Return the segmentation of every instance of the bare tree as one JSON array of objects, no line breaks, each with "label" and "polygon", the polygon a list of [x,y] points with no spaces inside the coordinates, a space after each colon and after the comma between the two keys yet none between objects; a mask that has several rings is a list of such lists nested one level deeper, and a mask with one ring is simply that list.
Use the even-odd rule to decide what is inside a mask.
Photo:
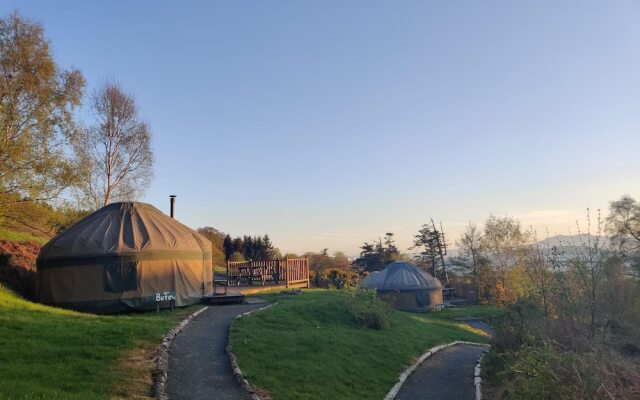
[{"label": "bare tree", "polygon": [[602,234],[603,222],[598,209],[596,232],[592,233],[591,217],[590,210],[587,209],[587,230],[585,234],[580,230],[580,225],[576,222],[578,231],[577,240],[571,240],[565,243],[564,247],[568,249],[567,253],[555,258],[555,269],[562,273],[556,274],[560,279],[560,288],[566,293],[565,297],[574,297],[580,300],[573,304],[572,312],[580,311],[578,306],[582,306],[585,310],[589,321],[589,337],[594,338],[600,307],[599,289],[602,283],[606,265],[614,254],[609,247],[606,239]]},{"label": "bare tree", "polygon": [[553,262],[555,254],[554,250],[549,246],[549,236],[548,231],[546,237],[547,241],[539,242],[535,231],[531,228],[530,233],[533,242],[529,251],[527,252],[525,260],[525,267],[533,287],[532,291],[542,303],[546,326],[549,327],[549,319],[551,312],[551,293],[553,289],[554,274],[553,269]]},{"label": "bare tree", "polygon": [[479,289],[478,274],[482,265],[486,264],[483,257],[483,240],[482,231],[473,223],[469,223],[465,231],[462,235],[459,241],[456,241],[456,246],[458,246],[459,254],[451,259],[452,264],[472,274],[474,287],[477,296],[479,297]]},{"label": "bare tree", "polygon": [[511,269],[522,261],[525,251],[525,243],[530,239],[527,232],[523,232],[519,221],[510,217],[497,217],[491,214],[485,223],[483,241],[483,248],[486,256],[497,271],[503,273]]},{"label": "bare tree", "polygon": [[82,190],[83,198],[97,208],[115,201],[133,200],[143,192],[149,185],[152,175],[153,156],[150,144],[151,134],[147,124],[140,120],[134,97],[125,91],[116,83],[108,82],[93,94],[92,106],[95,117],[95,124],[89,128],[75,146],[78,156],[85,162],[87,178]]},{"label": "bare tree", "polygon": [[489,266],[494,284],[495,294],[490,295],[499,303],[513,302],[524,293],[526,281],[524,275],[524,259],[528,250],[527,243],[530,239],[528,232],[523,232],[519,221],[508,216],[497,217],[491,214],[485,223],[482,247],[484,256]]},{"label": "bare tree", "polygon": [[613,234],[616,239],[622,242],[632,242],[633,249],[640,249],[640,203],[636,202],[632,197],[625,195],[619,199],[610,203],[610,213],[607,219],[607,227],[609,232]]},{"label": "bare tree", "polygon": [[626,194],[619,199],[610,203],[610,211],[606,221],[606,225],[608,233],[612,234],[612,239],[619,249],[629,272],[637,277],[640,277],[640,203]]}]

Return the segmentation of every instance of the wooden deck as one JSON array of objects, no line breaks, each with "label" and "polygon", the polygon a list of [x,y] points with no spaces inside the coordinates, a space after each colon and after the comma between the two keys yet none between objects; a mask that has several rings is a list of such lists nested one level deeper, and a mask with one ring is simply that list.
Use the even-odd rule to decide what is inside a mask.
[{"label": "wooden deck", "polygon": [[[309,265],[308,258],[299,258],[293,259],[287,258],[280,260],[256,260],[236,262],[228,261],[226,280],[227,288],[243,288],[243,292],[250,292],[250,288],[265,287],[269,289],[274,287],[293,288],[309,288]],[[261,291],[265,289],[260,289],[256,291]]]}]

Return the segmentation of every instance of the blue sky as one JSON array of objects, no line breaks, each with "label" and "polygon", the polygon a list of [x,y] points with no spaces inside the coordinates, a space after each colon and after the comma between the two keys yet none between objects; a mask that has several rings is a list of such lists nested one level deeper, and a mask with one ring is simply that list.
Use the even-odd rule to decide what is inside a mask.
[{"label": "blue sky", "polygon": [[401,248],[408,248],[413,233],[430,218],[441,220],[452,242],[468,221],[482,222],[490,213],[513,216],[541,231],[566,233],[587,207],[606,209],[608,202],[626,193],[640,199],[640,3],[631,1],[606,2],[418,1],[382,2],[366,1],[90,2],[10,1],[0,4],[2,15],[14,10],[42,23],[60,65],[82,69],[91,90],[111,78],[135,94],[143,117],[152,127],[156,177],[144,200],[166,210],[169,194],[178,194],[177,217],[192,227],[209,225],[232,234],[269,234],[284,252],[317,251],[326,247],[357,255],[359,245],[392,230]]}]

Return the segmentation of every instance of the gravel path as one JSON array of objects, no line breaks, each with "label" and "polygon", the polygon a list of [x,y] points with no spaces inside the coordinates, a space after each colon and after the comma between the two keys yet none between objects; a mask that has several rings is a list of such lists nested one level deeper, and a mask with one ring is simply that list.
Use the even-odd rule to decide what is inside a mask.
[{"label": "gravel path", "polygon": [[486,349],[485,347],[469,345],[455,345],[442,350],[427,358],[407,379],[395,399],[400,400],[416,400],[420,399],[431,400],[475,400],[475,388],[473,383],[475,363]]},{"label": "gravel path", "polygon": [[237,304],[235,305],[211,306],[193,321],[177,336],[170,349],[167,385],[167,393],[171,400],[204,399],[231,400],[248,398],[240,388],[233,376],[225,349],[228,338],[228,329],[231,322],[237,315],[254,309],[264,307],[266,304]]},{"label": "gravel path", "polygon": [[[467,345],[455,345],[440,351],[425,360],[409,377],[405,382],[395,399],[400,400],[414,400],[423,399],[434,400],[467,399],[471,400],[475,399],[474,370],[477,360],[488,348],[479,346]],[[495,330],[479,318],[460,318],[458,320],[478,329],[482,330],[490,336],[495,336]]]}]

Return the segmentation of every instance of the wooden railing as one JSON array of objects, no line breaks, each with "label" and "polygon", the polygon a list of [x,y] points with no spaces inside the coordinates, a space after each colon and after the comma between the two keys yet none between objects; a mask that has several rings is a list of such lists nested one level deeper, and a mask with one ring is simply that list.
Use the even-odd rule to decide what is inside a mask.
[{"label": "wooden railing", "polygon": [[309,267],[308,258],[301,258],[297,259],[286,259],[285,268],[286,266],[286,278],[287,286],[297,284],[306,283],[306,287],[309,287]]},{"label": "wooden railing", "polygon": [[227,286],[246,284],[251,285],[258,282],[263,285],[268,282],[276,284],[285,283],[287,287],[295,285],[309,287],[309,265],[308,258],[301,258],[291,259],[288,258],[280,260],[262,260],[240,261],[236,262],[230,261],[227,262]]}]

